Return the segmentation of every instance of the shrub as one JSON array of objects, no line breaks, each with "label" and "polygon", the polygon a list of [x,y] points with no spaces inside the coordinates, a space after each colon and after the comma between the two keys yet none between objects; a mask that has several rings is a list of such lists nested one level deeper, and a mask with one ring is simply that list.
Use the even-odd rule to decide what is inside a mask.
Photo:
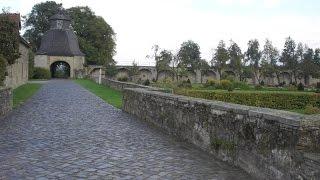
[{"label": "shrub", "polygon": [[266,85],[265,84],[263,80],[260,82],[261,87],[262,86]]},{"label": "shrub", "polygon": [[225,80],[229,80],[230,82],[234,82],[235,81],[235,77],[231,75],[228,75],[225,79]]},{"label": "shrub", "polygon": [[44,68],[36,67],[34,69],[33,75],[33,79],[50,79],[51,75],[50,76],[50,71]]},{"label": "shrub", "polygon": [[297,91],[297,87],[293,85],[289,85],[287,89],[290,91]]},{"label": "shrub", "polygon": [[249,85],[247,83],[240,81],[237,81],[233,82],[233,87],[238,89],[245,90],[250,90],[251,89]]},{"label": "shrub", "polygon": [[144,81],[143,84],[143,85],[148,86],[150,85],[150,83],[149,79],[148,79]]},{"label": "shrub", "polygon": [[232,84],[230,80],[221,80],[220,83],[222,89],[227,90],[231,87],[232,87]]},{"label": "shrub", "polygon": [[268,108],[288,110],[293,109],[305,109],[307,105],[311,105],[314,107],[320,108],[320,94],[312,93],[287,92],[271,91],[265,92],[243,91],[235,91],[231,92],[219,91],[197,90],[186,90],[180,89],[182,90],[175,90],[176,94],[184,95],[194,97],[227,102],[252,106],[264,107]]},{"label": "shrub", "polygon": [[203,86],[207,88],[208,87],[214,88],[220,83],[213,79],[208,79],[204,85]]},{"label": "shrub", "polygon": [[192,88],[192,86],[190,81],[189,78],[186,82],[185,80],[179,83],[178,86],[180,88]]},{"label": "shrub", "polygon": [[300,91],[304,91],[304,87],[305,88],[303,84],[300,82],[297,87],[297,90]]},{"label": "shrub", "polygon": [[128,80],[128,76],[119,76],[117,79],[118,81],[127,82]]},{"label": "shrub", "polygon": [[307,105],[304,111],[305,114],[320,114],[320,108],[312,106],[313,105]]},{"label": "shrub", "polygon": [[5,79],[6,68],[7,62],[4,57],[0,55],[0,86],[4,85],[3,84],[3,82]]},{"label": "shrub", "polygon": [[256,85],[255,88],[255,90],[259,90],[259,91],[263,89],[262,85],[258,84],[260,85]]},{"label": "shrub", "polygon": [[320,82],[317,82],[316,87],[316,93],[320,93]]}]

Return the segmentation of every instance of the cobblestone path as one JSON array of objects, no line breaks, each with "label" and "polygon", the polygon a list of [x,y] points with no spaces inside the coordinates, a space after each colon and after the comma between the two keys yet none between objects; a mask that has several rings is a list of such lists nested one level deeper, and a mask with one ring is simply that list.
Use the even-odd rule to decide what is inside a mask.
[{"label": "cobblestone path", "polygon": [[179,142],[157,129],[109,105],[83,88],[69,80],[53,80],[45,84],[36,95],[23,105],[4,118],[0,119],[0,179],[133,179],[251,179],[244,171],[216,160],[202,152],[184,143]]}]

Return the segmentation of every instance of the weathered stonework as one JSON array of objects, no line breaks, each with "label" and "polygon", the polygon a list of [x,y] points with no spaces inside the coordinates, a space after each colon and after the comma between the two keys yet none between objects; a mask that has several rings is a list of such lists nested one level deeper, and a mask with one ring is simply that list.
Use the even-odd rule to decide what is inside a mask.
[{"label": "weathered stonework", "polygon": [[205,151],[224,161],[228,162],[242,168],[251,174],[261,179],[320,179],[320,116],[307,116],[284,111],[238,105],[222,102],[205,100],[146,90],[148,89],[136,89],[125,89],[123,93],[123,110],[157,126],[178,137],[195,145]]},{"label": "weathered stonework", "polygon": [[[146,88],[150,90],[157,91],[163,91],[163,89],[161,89],[153,87],[141,85],[133,83],[127,82],[123,82],[110,79],[106,78],[102,78],[102,79],[101,83],[110,87],[117,90],[122,91],[127,88]],[[96,78],[93,79],[97,82],[98,82],[98,79]]]},{"label": "weathered stonework", "polygon": [[4,116],[5,115],[12,110],[12,92],[10,88],[5,88],[1,89],[0,87],[0,117]]}]

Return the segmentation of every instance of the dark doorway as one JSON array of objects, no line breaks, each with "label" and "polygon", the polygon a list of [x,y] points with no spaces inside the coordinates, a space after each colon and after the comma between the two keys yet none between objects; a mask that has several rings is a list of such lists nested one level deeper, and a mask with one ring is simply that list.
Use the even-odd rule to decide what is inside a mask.
[{"label": "dark doorway", "polygon": [[51,77],[54,78],[69,78],[70,76],[70,65],[67,63],[62,61],[58,61],[54,63],[53,63],[50,68],[51,72]]}]

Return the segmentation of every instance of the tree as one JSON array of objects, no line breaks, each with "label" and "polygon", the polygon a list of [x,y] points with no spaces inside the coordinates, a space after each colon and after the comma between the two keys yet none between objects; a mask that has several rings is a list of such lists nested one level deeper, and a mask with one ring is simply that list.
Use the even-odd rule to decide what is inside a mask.
[{"label": "tree", "polygon": [[131,81],[136,78],[134,77],[137,76],[139,73],[139,68],[136,62],[134,61],[133,60],[132,65],[129,69],[129,74]]},{"label": "tree", "polygon": [[228,49],[227,51],[225,43],[223,40],[221,40],[218,45],[214,52],[213,57],[211,61],[212,66],[215,66],[221,78],[222,73],[222,69],[224,69],[226,67],[226,63],[229,59]]},{"label": "tree", "polygon": [[320,67],[320,50],[318,47],[316,50],[315,48],[314,54],[314,58],[313,59],[314,63],[318,66],[319,69]]},{"label": "tree", "polygon": [[190,40],[189,41],[182,43],[179,51],[177,55],[177,57],[179,61],[179,66],[193,70],[193,71],[199,68],[200,61],[201,59],[200,54],[200,48],[198,44]]},{"label": "tree", "polygon": [[[115,49],[116,45],[115,40],[115,34],[111,26],[101,17],[95,15],[89,7],[71,7],[73,8],[67,9],[67,11],[72,19],[72,26],[78,39],[80,48],[82,52],[86,54],[86,58],[87,64],[94,64],[108,66],[112,66],[112,63],[114,63],[113,57],[115,53]],[[41,3],[34,5],[30,14],[28,14],[25,20],[25,26],[27,29],[23,36],[31,43],[34,51],[38,49],[41,43],[41,38],[43,34],[50,28],[49,19],[51,16],[57,13],[59,9],[62,9],[62,4],[58,4],[53,1],[46,1],[48,2]]]},{"label": "tree", "polygon": [[199,65],[199,67],[201,75],[201,84],[203,80],[202,79],[204,74],[208,72],[210,68],[210,66],[208,62],[204,59],[201,59]]},{"label": "tree", "polygon": [[86,54],[86,61],[90,64],[104,65],[105,66],[110,65],[114,62],[113,57],[116,51],[115,50],[116,45],[115,40],[115,34],[111,26],[101,17],[96,15],[90,8],[86,6],[87,7],[73,7],[67,10],[73,20],[72,26],[77,36],[79,41],[79,45],[82,52]]},{"label": "tree", "polygon": [[164,71],[169,71],[171,70],[170,65],[170,64],[173,60],[173,56],[172,52],[171,52],[167,50],[162,50],[159,55],[158,60],[156,64],[157,73],[157,77],[156,80],[158,80],[158,76],[159,72]]},{"label": "tree", "polygon": [[242,63],[243,55],[240,48],[236,43],[231,40],[230,43],[230,45],[228,49],[228,52],[230,60],[230,67],[236,74],[240,75],[241,73]]},{"label": "tree", "polygon": [[19,48],[19,37],[20,39],[18,23],[17,25],[16,22],[15,22],[9,19],[9,13],[4,11],[0,16],[0,53],[7,62],[10,66],[10,64],[14,64],[16,59],[20,57]]},{"label": "tree", "polygon": [[277,63],[279,59],[279,51],[273,46],[271,41],[268,39],[266,39],[263,51],[262,50],[261,65],[261,71],[262,75],[267,76],[273,77],[273,74],[277,74],[276,75],[278,79],[278,83],[280,80],[279,74],[279,70],[277,64]]},{"label": "tree", "polygon": [[23,36],[29,41],[32,47],[33,51],[36,51],[40,46],[43,33],[49,30],[50,26],[49,18],[58,12],[59,9],[62,8],[62,4],[57,4],[56,2],[52,1],[48,1],[40,3],[39,3],[33,6],[33,7],[31,11],[26,17],[24,25],[27,30],[25,32]]},{"label": "tree", "polygon": [[310,75],[311,75],[315,76],[318,72],[318,69],[316,65],[313,60],[314,56],[314,52],[313,49],[309,48],[306,45],[305,47],[305,51],[303,53],[303,59],[301,61],[300,67],[302,71],[304,76],[305,84],[308,85],[309,83],[309,79]]},{"label": "tree", "polygon": [[260,84],[260,80],[261,76],[259,70],[260,63],[261,57],[261,52],[259,49],[259,43],[257,39],[253,39],[255,40],[250,40],[248,43],[248,48],[245,54],[246,56],[246,62],[250,62],[249,63],[253,73],[254,77],[253,79],[255,84],[257,84],[257,80]]},{"label": "tree", "polygon": [[[280,59],[280,62],[282,62],[284,67],[285,68],[292,71],[291,76],[293,76],[295,80],[295,83],[297,83],[297,79],[296,76],[298,69],[298,62],[295,49],[296,49],[296,44],[294,40],[289,37],[286,40],[283,51],[282,52]],[[292,84],[292,80],[291,78],[291,82]]]}]

